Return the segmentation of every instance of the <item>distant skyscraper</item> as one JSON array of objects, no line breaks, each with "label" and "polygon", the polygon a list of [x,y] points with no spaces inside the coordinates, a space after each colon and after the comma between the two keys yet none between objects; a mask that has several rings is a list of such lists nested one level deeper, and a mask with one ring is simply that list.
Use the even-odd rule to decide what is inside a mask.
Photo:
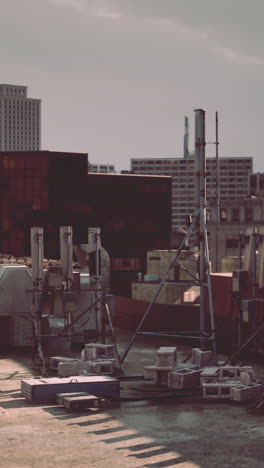
[{"label": "distant skyscraper", "polygon": [[14,151],[37,150],[41,150],[41,100],[29,98],[27,96],[27,87],[8,84],[0,84],[0,151]]}]

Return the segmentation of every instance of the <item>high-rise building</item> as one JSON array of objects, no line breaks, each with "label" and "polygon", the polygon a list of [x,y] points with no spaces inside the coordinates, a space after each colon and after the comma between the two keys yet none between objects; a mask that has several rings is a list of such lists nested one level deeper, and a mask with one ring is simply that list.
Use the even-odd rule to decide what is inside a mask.
[{"label": "high-rise building", "polygon": [[[131,170],[136,174],[143,174],[164,175],[172,177],[172,230],[176,230],[180,226],[186,226],[186,215],[193,215],[195,211],[195,161],[193,157],[190,158],[171,158],[153,159],[149,158],[131,159]],[[253,166],[253,160],[249,157],[231,157],[227,158],[221,157],[219,160],[219,170],[220,178],[219,183],[220,201],[244,199],[249,193],[249,179]],[[210,213],[210,205],[216,205],[216,158],[206,158],[206,169],[207,173],[206,184],[208,210]]]},{"label": "high-rise building", "polygon": [[40,150],[41,146],[41,100],[29,98],[27,96],[27,87],[8,84],[0,84],[0,151],[26,151],[31,150],[33,151]]}]

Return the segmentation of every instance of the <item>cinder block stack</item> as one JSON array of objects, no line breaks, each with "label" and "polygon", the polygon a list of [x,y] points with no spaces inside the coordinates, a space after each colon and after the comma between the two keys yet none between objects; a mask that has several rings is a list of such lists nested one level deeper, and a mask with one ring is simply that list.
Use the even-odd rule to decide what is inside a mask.
[{"label": "cinder block stack", "polygon": [[244,373],[253,372],[253,370],[252,366],[230,366],[226,365],[219,368],[219,379],[220,381],[233,380],[239,380],[240,382],[241,373]]},{"label": "cinder block stack", "polygon": [[[81,359],[83,364],[82,373],[89,372],[99,375],[113,375],[116,365],[116,354],[114,345],[107,344],[93,343],[88,343],[90,344],[85,344],[85,348],[81,351]],[[85,362],[87,367],[85,370]]]},{"label": "cinder block stack", "polygon": [[173,371],[169,373],[168,380],[168,385],[170,388],[177,389],[192,388],[199,387],[200,385],[200,375],[202,371],[202,369],[195,370],[195,369],[186,368],[184,369],[178,369]]},{"label": "cinder block stack", "polygon": [[177,351],[176,347],[161,347],[157,352],[157,365],[145,366],[144,369],[144,375],[145,379],[151,379],[150,383],[164,386],[168,386],[168,377],[170,372],[174,370],[177,362]]},{"label": "cinder block stack", "polygon": [[264,386],[260,384],[252,383],[253,384],[245,385],[242,384],[232,388],[230,394],[231,400],[240,402],[257,399],[258,398],[264,395]]},{"label": "cinder block stack", "polygon": [[58,370],[58,366],[60,362],[77,362],[80,360],[76,359],[67,357],[59,356],[55,356],[50,358],[50,368],[53,370]]},{"label": "cinder block stack", "polygon": [[203,389],[203,396],[206,398],[223,398],[241,402],[256,399],[264,393],[264,386],[258,383],[257,383],[255,374],[251,366],[221,366],[217,375],[218,377],[216,381],[202,381],[204,372],[206,375],[207,368],[201,375],[201,381]]},{"label": "cinder block stack", "polygon": [[85,344],[85,350],[84,348],[86,360],[90,360],[92,361],[98,359],[115,359],[115,349],[114,345],[107,344],[93,343],[88,343],[90,344]]},{"label": "cinder block stack", "polygon": [[92,368],[92,372],[95,374],[100,375],[113,375],[115,366],[115,359],[101,360],[98,359],[94,361],[91,361]]},{"label": "cinder block stack", "polygon": [[81,352],[81,359],[74,359],[65,357],[57,356],[51,358],[51,369],[58,369],[58,375],[61,377],[67,377],[81,375],[113,375],[116,367],[118,367],[116,363],[116,353],[114,345],[95,343],[85,344],[85,348]]},{"label": "cinder block stack", "polygon": [[244,401],[257,398],[264,395],[264,386],[257,382],[252,366],[233,366],[225,365],[224,362],[219,363],[216,358],[216,354],[211,351],[204,351],[198,348],[193,348],[192,353],[192,364],[177,364],[177,357],[176,348],[172,347],[161,347],[157,353],[157,364],[144,367],[144,376],[149,383],[166,386],[172,389],[188,389],[202,387],[203,397],[211,399],[230,399],[236,401]]}]

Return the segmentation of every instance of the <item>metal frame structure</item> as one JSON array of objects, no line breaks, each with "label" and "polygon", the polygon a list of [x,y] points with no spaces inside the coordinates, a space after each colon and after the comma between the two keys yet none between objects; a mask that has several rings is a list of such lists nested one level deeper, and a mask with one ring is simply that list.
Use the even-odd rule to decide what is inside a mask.
[{"label": "metal frame structure", "polygon": [[[157,336],[178,337],[188,339],[196,339],[200,341],[201,349],[207,349],[211,341],[213,350],[217,349],[216,348],[212,290],[211,283],[208,241],[208,237],[206,221],[206,184],[205,143],[205,110],[201,109],[195,109],[195,162],[196,184],[196,214],[177,252],[175,257],[169,266],[167,271],[160,283],[153,299],[146,310],[134,334],[131,338],[122,357],[122,363],[124,361],[138,335],[150,335]],[[142,331],[142,327],[153,306],[156,301],[163,286],[168,284],[173,285],[191,286],[195,285],[200,287],[200,331],[165,331],[161,332],[151,331]],[[190,236],[193,231],[196,231],[200,249],[199,276],[199,280],[190,272],[184,268],[191,277],[190,281],[179,282],[169,281],[168,278],[170,272],[175,265],[179,264],[178,259]],[[210,321],[210,331],[206,321],[206,312],[205,307],[206,293],[206,289],[208,290]]]},{"label": "metal frame structure", "polygon": [[[46,374],[45,361],[45,356],[43,348],[43,338],[51,337],[53,335],[44,335],[41,328],[42,322],[42,304],[41,298],[43,293],[44,275],[43,265],[44,253],[44,235],[42,227],[32,227],[31,232],[32,279],[33,287],[31,291],[32,295],[32,304],[31,308],[32,322],[32,357],[33,365],[40,366],[43,374]],[[69,342],[76,334],[73,329],[78,320],[88,312],[94,310],[95,316],[97,335],[103,344],[105,341],[105,316],[108,317],[105,310],[106,306],[105,289],[101,287],[100,256],[100,249],[101,245],[100,232],[99,228],[92,228],[88,230],[88,236],[94,236],[95,250],[95,268],[94,285],[85,289],[78,289],[77,292],[87,291],[94,292],[95,300],[80,313],[77,317],[73,318],[70,310],[66,310],[65,300],[63,300],[64,317],[63,328],[56,334],[56,338],[66,338]],[[77,291],[71,289],[73,278],[73,235],[71,226],[60,226],[60,254],[62,274],[62,288],[64,295],[74,293]],[[36,361],[38,357],[40,362]]]}]

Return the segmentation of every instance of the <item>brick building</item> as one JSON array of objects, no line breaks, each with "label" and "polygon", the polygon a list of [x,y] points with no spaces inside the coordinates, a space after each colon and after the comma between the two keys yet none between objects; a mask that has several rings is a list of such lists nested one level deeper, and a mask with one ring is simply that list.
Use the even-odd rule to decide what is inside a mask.
[{"label": "brick building", "polygon": [[87,228],[94,226],[101,227],[103,245],[110,255],[114,282],[124,281],[124,289],[128,287],[128,279],[135,278],[137,271],[144,271],[146,251],[156,248],[169,248],[171,197],[171,177],[109,174],[87,174],[87,153],[64,153],[48,151],[31,152],[0,152],[0,217],[1,221],[0,242],[0,252],[21,256],[30,254],[30,226],[44,226],[44,239],[45,257],[59,258],[59,225],[73,225],[74,242],[87,243]]}]

